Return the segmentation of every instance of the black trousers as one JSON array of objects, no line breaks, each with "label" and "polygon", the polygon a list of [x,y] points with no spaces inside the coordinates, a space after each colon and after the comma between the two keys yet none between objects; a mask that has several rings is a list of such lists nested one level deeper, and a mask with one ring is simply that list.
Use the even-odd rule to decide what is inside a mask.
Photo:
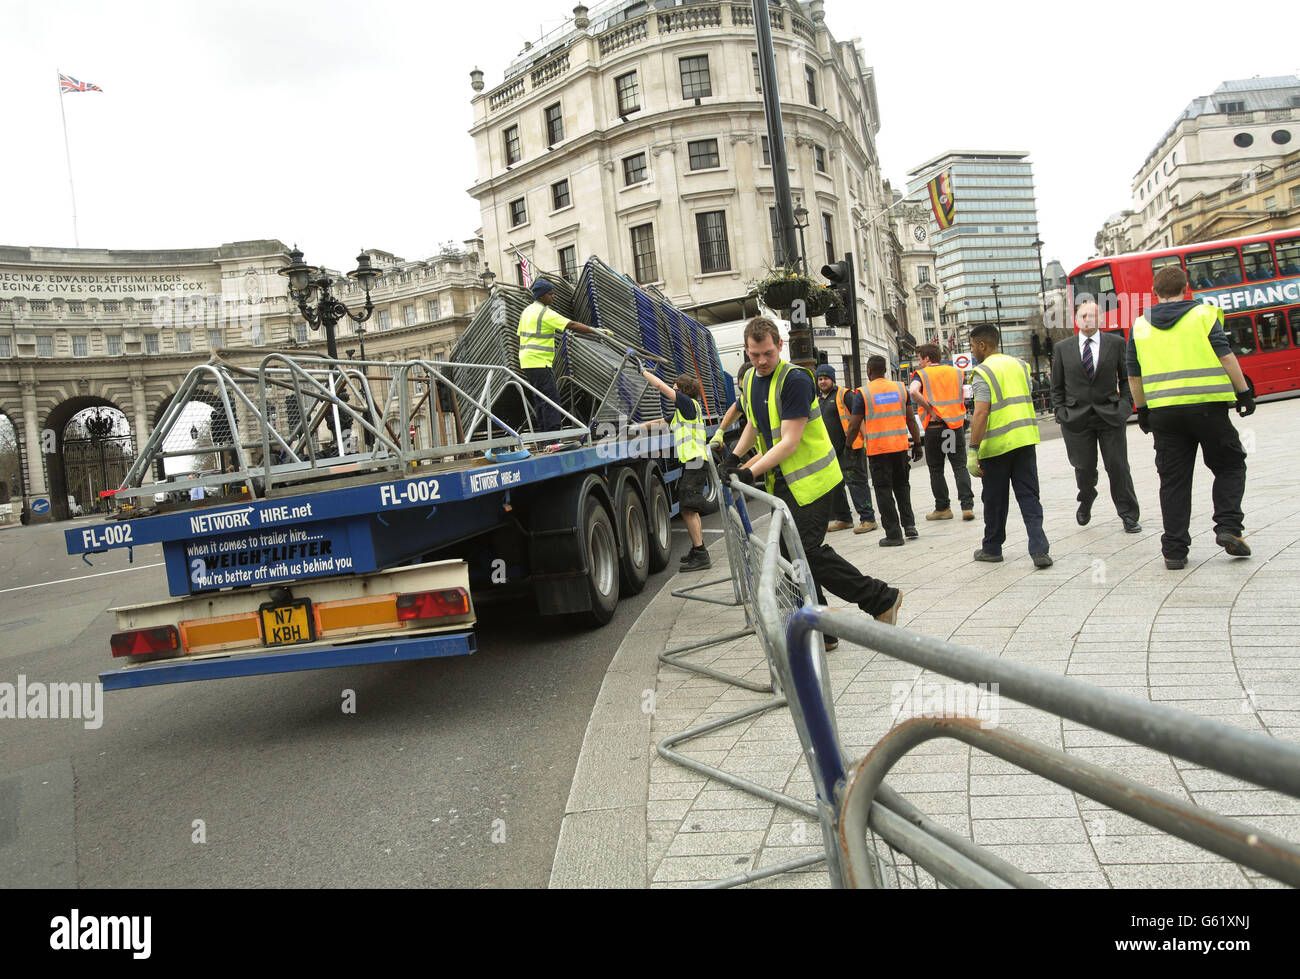
[{"label": "black trousers", "polygon": [[945,464],[952,469],[959,503],[963,510],[973,510],[973,493],[970,475],[966,467],[966,443],[964,425],[954,429],[941,422],[927,427],[924,435],[925,457],[930,476],[931,489],[934,496],[936,511],[949,510],[951,503],[945,471]]},{"label": "black trousers", "polygon": [[915,528],[915,519],[910,498],[910,466],[909,451],[886,453],[869,456],[871,477],[876,489],[877,505],[881,523],[888,538],[903,539],[903,528]]},{"label": "black trousers", "polygon": [[[873,616],[889,611],[899,593],[883,581],[865,575],[824,543],[834,496],[843,492],[838,485],[816,500],[802,506],[795,501],[787,486],[778,482],[777,495],[790,509],[794,518],[795,527],[806,555],[818,603],[825,604],[824,589]],[[781,549],[783,556],[789,559],[783,540]]]},{"label": "black trousers", "polygon": [[1097,460],[1099,451],[1107,473],[1111,497],[1118,515],[1125,520],[1137,521],[1139,517],[1139,506],[1131,476],[1127,456],[1127,431],[1124,423],[1114,427],[1094,418],[1083,431],[1073,431],[1061,425],[1061,430],[1066,446],[1068,460],[1075,471],[1079,503],[1090,502],[1096,498],[1098,478]]},{"label": "black trousers", "polygon": [[1208,405],[1176,406],[1151,410],[1150,423],[1154,439],[1163,523],[1162,550],[1166,558],[1181,559],[1186,557],[1191,541],[1189,533],[1194,469],[1198,447],[1206,465],[1213,474],[1214,530],[1240,536],[1243,531],[1243,513],[1241,508],[1246,476],[1246,456],[1224,403]]},{"label": "black trousers", "polygon": [[865,449],[849,449],[840,455],[843,478],[842,488],[834,495],[831,519],[835,521],[851,522],[852,516],[845,494],[851,497],[860,522],[875,520],[865,462]]},{"label": "black trousers", "polygon": [[1049,543],[1043,531],[1043,512],[1040,500],[1035,445],[1019,447],[1004,454],[980,460],[980,467],[984,473],[982,495],[985,529],[982,549],[986,554],[1000,555],[1006,538],[1006,525],[1009,514],[1010,494],[1014,492],[1027,531],[1030,554],[1049,553]]},{"label": "black trousers", "polygon": [[[553,367],[523,368],[526,378],[533,387],[556,403],[561,403]],[[538,415],[540,430],[546,432],[555,431],[565,427],[565,420],[560,411],[535,396],[532,400],[534,409]]]}]

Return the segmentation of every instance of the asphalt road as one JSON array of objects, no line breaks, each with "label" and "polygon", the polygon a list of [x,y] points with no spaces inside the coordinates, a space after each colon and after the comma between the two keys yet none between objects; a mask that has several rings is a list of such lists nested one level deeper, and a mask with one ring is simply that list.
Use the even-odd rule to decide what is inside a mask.
[{"label": "asphalt road", "polygon": [[[163,686],[105,694],[104,723],[95,731],[76,720],[0,719],[0,886],[169,887],[439,887],[546,886],[569,788],[597,692],[620,639],[673,572],[688,543],[677,521],[670,570],[652,577],[643,594],[621,601],[614,619],[600,630],[585,630],[500,607],[484,609],[474,656]],[[83,521],[0,531],[0,681],[85,682],[112,665],[108,650],[113,606],[167,598],[159,547],[137,548],[133,567],[121,551],[99,556],[93,569],[64,552],[62,531]],[[342,712],[344,690],[355,691],[356,714]]]}]

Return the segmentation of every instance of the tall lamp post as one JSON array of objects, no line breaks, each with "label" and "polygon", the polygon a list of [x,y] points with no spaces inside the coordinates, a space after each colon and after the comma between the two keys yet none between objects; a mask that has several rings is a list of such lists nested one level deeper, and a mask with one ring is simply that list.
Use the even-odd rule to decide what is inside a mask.
[{"label": "tall lamp post", "polygon": [[[348,278],[360,283],[365,291],[365,307],[361,313],[354,313],[331,293],[332,281],[323,269],[303,263],[303,254],[296,246],[287,256],[291,264],[277,271],[289,280],[290,294],[303,316],[313,329],[325,328],[328,356],[337,361],[336,326],[345,316],[360,324],[369,319],[374,309],[370,294],[374,282],[383,274],[373,267],[369,255],[363,252],[357,258],[357,268],[347,274]],[[315,297],[315,306],[310,305]]]},{"label": "tall lamp post", "polygon": [[799,234],[800,256],[801,264],[804,275],[808,275],[808,269],[806,260],[805,239],[804,232],[809,226],[808,218],[810,212],[801,204],[794,210],[795,226]]},{"label": "tall lamp post", "polygon": [[1001,332],[1000,311],[1000,302],[998,298],[999,287],[995,277],[991,285],[991,290],[993,294],[995,303],[995,322],[999,332]]}]

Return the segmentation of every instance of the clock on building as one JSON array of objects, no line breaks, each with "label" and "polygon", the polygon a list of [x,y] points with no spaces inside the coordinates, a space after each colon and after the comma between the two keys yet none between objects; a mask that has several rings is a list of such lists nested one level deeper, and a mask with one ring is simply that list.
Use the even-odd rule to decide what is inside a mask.
[{"label": "clock on building", "polygon": [[914,227],[913,234],[915,239],[918,243],[925,242],[927,235],[927,231],[925,227],[921,225]]}]

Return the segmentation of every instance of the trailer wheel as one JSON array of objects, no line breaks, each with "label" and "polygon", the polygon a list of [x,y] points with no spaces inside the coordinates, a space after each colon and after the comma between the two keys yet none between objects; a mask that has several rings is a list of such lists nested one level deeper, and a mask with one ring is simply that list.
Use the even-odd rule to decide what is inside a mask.
[{"label": "trailer wheel", "polygon": [[650,552],[649,557],[649,571],[657,574],[668,566],[671,556],[671,508],[667,491],[657,467],[650,465],[644,469],[644,479],[647,507]]},{"label": "trailer wheel", "polygon": [[582,543],[587,571],[587,583],[592,607],[585,615],[594,626],[604,625],[612,618],[619,599],[619,556],[616,536],[609,516],[605,508],[594,494],[588,494],[583,501],[581,526]]},{"label": "trailer wheel", "polygon": [[620,576],[621,592],[630,595],[639,594],[645,587],[649,574],[650,550],[649,532],[645,504],[635,475],[631,469],[623,468],[617,473],[614,497],[615,503],[614,509],[622,552],[620,559]]}]

